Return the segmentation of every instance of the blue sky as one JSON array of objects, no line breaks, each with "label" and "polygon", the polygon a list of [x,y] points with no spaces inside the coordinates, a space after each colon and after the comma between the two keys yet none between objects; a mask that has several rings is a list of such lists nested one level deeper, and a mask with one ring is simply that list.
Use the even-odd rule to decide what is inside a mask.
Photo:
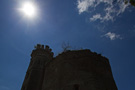
[{"label": "blue sky", "polygon": [[[88,49],[100,53],[109,59],[115,81],[119,90],[135,90],[135,65],[134,67],[135,59],[135,17],[134,19],[135,11],[135,7],[128,4],[126,5],[121,2],[114,2],[111,0],[1,0],[0,7],[0,90],[20,90],[22,84],[30,61],[30,55],[34,47],[37,43],[48,45],[50,46],[55,54],[56,55],[62,51],[61,47],[63,42],[69,43],[72,48],[70,49],[81,49],[79,48]],[[29,19],[23,16],[23,14],[18,11],[19,5],[24,1],[30,1],[35,2],[38,9],[38,13],[37,17],[33,19]]]}]

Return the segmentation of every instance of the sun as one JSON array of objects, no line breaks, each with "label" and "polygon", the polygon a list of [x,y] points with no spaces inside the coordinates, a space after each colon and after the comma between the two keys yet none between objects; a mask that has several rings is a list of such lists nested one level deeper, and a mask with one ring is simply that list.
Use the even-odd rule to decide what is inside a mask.
[{"label": "sun", "polygon": [[22,4],[22,8],[21,6],[20,11],[27,17],[31,18],[35,17],[37,12],[36,11],[36,5],[35,7],[34,3],[30,2],[25,2]]}]

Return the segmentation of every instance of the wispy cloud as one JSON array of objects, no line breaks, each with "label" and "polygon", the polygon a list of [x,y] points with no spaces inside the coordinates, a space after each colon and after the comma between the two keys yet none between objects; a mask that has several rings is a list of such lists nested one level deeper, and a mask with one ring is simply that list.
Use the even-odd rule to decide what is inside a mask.
[{"label": "wispy cloud", "polygon": [[100,14],[94,14],[96,15],[92,15],[94,16],[90,18],[90,21],[95,21],[99,19],[100,20],[102,20],[102,18]]},{"label": "wispy cloud", "polygon": [[101,16],[101,14],[97,14],[93,15],[90,19],[90,21],[94,21],[99,20],[102,22],[112,20],[112,22],[114,17],[109,14],[111,13],[106,13],[106,15],[105,16]]},{"label": "wispy cloud", "polygon": [[110,39],[110,40],[121,39],[123,38],[119,35],[111,32],[109,32],[104,35],[104,36]]},{"label": "wispy cloud", "polygon": [[130,4],[126,4],[122,1],[124,0],[116,0],[114,3],[114,0],[78,0],[77,2],[78,6],[77,6],[79,13],[80,14],[84,12],[90,11],[89,10],[89,8],[93,8],[93,10],[96,10],[96,7],[101,4],[104,4],[104,7],[103,7],[101,12],[105,12],[104,13],[103,15],[99,14],[96,14],[91,17],[90,16],[90,21],[102,20],[101,21],[101,22],[105,21],[109,21],[109,20],[113,21],[115,17],[119,15],[124,12],[129,5]]},{"label": "wispy cloud", "polygon": [[79,11],[79,15],[80,14],[88,10],[88,9],[91,5],[93,7],[95,0],[78,0],[78,6],[77,7]]}]

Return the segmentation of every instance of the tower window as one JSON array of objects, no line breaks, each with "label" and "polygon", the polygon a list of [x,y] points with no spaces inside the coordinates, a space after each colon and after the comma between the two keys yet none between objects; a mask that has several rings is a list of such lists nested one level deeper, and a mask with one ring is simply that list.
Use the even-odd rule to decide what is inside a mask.
[{"label": "tower window", "polygon": [[72,90],[79,90],[79,85],[77,84],[76,83],[73,87],[75,88]]}]

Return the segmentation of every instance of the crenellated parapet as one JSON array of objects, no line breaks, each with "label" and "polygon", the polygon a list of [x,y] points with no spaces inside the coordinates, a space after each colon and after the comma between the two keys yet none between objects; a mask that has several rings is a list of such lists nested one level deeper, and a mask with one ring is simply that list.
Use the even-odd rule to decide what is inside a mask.
[{"label": "crenellated parapet", "polygon": [[21,90],[41,90],[42,86],[43,78],[44,78],[44,74],[46,67],[47,63],[51,61],[53,58],[53,53],[51,48],[50,50],[50,48],[47,44],[46,46],[39,44],[37,44],[31,54],[31,58],[29,66],[27,71],[26,74]]},{"label": "crenellated parapet", "polygon": [[47,44],[46,46],[39,44],[38,43],[35,47],[35,48],[32,52],[31,57],[40,56],[45,56],[49,58],[47,59],[52,59],[54,54],[52,51],[52,50]]}]

